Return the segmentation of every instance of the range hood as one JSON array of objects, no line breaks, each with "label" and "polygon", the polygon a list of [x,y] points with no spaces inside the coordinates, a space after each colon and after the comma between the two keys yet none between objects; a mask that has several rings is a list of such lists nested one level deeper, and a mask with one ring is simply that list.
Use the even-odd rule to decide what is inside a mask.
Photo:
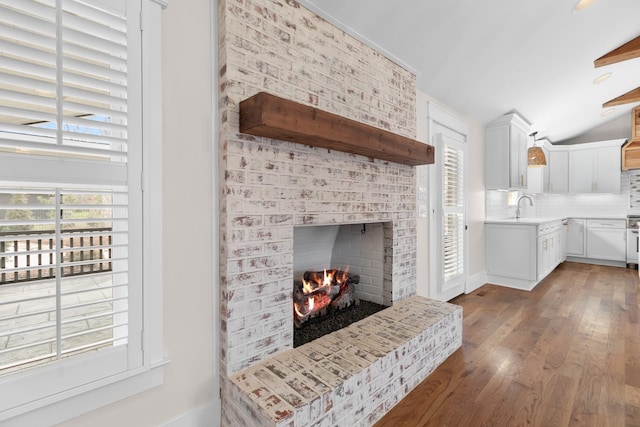
[{"label": "range hood", "polygon": [[631,140],[622,146],[622,170],[640,169],[640,106],[636,106],[632,111],[632,135]]},{"label": "range hood", "polygon": [[248,134],[351,153],[413,166],[434,163],[434,147],[430,145],[372,126],[309,106],[275,96],[264,92],[260,92],[240,103],[240,132]]}]

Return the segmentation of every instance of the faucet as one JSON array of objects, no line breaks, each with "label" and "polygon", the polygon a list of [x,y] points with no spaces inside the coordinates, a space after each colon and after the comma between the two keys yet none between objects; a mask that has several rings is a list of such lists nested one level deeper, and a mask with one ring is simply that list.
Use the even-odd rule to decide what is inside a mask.
[{"label": "faucet", "polygon": [[533,202],[530,196],[528,195],[523,195],[518,198],[517,203],[516,215],[516,219],[520,218],[520,202],[523,198],[527,198],[529,200],[530,204],[530,206],[533,206]]}]

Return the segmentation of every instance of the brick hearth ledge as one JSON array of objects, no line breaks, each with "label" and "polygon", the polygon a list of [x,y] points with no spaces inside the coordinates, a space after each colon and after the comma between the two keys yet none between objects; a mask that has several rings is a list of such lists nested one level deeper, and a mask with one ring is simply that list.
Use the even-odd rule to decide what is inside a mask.
[{"label": "brick hearth ledge", "polygon": [[247,426],[326,427],[338,425],[369,426],[377,421],[426,377],[462,344],[462,307],[415,296],[398,303],[347,327],[292,350],[286,351],[237,373],[230,378],[232,384],[229,408],[237,420]]}]

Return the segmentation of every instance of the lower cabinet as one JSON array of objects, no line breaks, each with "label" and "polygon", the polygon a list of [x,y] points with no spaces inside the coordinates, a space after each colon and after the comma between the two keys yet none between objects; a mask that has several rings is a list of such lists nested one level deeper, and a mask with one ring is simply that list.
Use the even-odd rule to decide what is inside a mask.
[{"label": "lower cabinet", "polygon": [[539,230],[539,236],[537,240],[537,280],[539,281],[543,279],[559,264],[564,261],[565,256],[564,251],[564,235],[561,224],[554,224],[553,226],[546,229],[542,234]]},{"label": "lower cabinet", "polygon": [[566,246],[566,255],[569,256],[582,257],[586,256],[586,241],[585,237],[586,219],[578,219],[572,218],[568,220]]},{"label": "lower cabinet", "polygon": [[626,232],[626,219],[590,219],[570,218],[568,222],[566,255],[571,257],[571,261],[622,266],[626,264],[627,257]]},{"label": "lower cabinet", "polygon": [[539,224],[507,223],[489,223],[485,225],[486,261],[488,280],[493,283],[519,289],[530,290],[564,260],[564,233],[561,220],[548,223]]},{"label": "lower cabinet", "polygon": [[626,262],[626,224],[625,220],[618,219],[608,220],[593,220],[589,219],[587,222],[587,237],[586,254],[587,258],[614,261]]}]

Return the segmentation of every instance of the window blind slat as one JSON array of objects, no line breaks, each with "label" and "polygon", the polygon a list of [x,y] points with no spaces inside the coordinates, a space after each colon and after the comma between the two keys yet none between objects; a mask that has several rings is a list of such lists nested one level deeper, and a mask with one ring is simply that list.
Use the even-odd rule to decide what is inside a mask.
[{"label": "window blind slat", "polygon": [[[26,76],[11,74],[0,69],[0,80],[3,88],[10,88],[14,90],[22,89],[19,91],[50,98],[55,98],[56,90],[56,86],[52,78],[52,81],[47,81],[30,78]],[[1,69],[3,60],[0,56],[0,67]]]},{"label": "window blind slat", "polygon": [[63,64],[65,71],[63,78],[65,84],[71,83],[91,88],[94,91],[98,90],[113,91],[117,93],[126,94],[126,85],[127,79],[126,70],[123,71],[113,68],[111,62],[100,64],[77,60],[69,58],[65,58]]},{"label": "window blind slat", "polygon": [[30,107],[32,110],[50,112],[55,112],[56,104],[55,99],[12,90],[2,89],[0,87],[0,101],[6,105],[11,106],[16,106],[22,108]]},{"label": "window blind slat", "polygon": [[[126,31],[126,22],[116,19],[109,19],[111,24],[117,25],[120,29],[113,28],[102,24],[101,20],[106,16],[111,16],[106,14],[90,16],[83,16],[75,15],[66,10],[62,19],[63,25],[63,29],[71,29],[78,33],[89,34],[93,37],[97,37],[125,47],[127,42]],[[75,2],[65,2],[65,5],[73,5],[78,6],[79,4]],[[80,10],[76,8],[76,14]],[[64,40],[67,38],[63,36]],[[85,9],[87,12],[89,9]]]},{"label": "window blind slat", "polygon": [[[52,64],[48,64],[48,66],[41,65],[22,59],[16,59],[4,56],[0,56],[0,68],[5,69],[2,71],[10,71],[17,77],[22,77],[22,79],[13,79],[10,81],[2,82],[6,85],[22,81],[27,84],[19,85],[28,88],[36,82],[40,81],[44,83],[50,83],[55,81],[55,71]],[[6,73],[10,75],[12,73]]]},{"label": "window blind slat", "polygon": [[56,10],[55,9],[55,0],[42,0],[38,1],[30,0],[3,0],[4,6],[21,12],[26,14],[53,22],[55,21]]},{"label": "window blind slat", "polygon": [[[121,33],[126,33],[126,20],[122,17],[126,12],[126,7],[123,1],[117,0],[108,0],[106,4],[95,5],[100,7],[95,7],[85,2],[65,0],[63,7],[65,10],[76,16],[81,16],[85,17],[93,22],[97,22],[110,27],[117,28]],[[107,11],[103,6],[107,5],[113,9]]]}]

